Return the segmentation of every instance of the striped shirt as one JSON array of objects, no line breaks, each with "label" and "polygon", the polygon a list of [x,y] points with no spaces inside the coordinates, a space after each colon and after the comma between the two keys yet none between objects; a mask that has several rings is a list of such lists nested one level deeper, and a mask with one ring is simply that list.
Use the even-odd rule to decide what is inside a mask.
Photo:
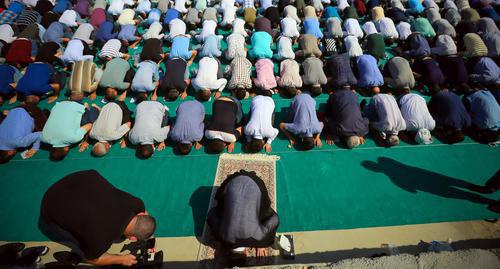
[{"label": "striped shirt", "polygon": [[112,58],[120,58],[124,56],[120,51],[121,45],[121,41],[117,39],[109,39],[104,45],[99,55],[103,58],[109,57]]},{"label": "striped shirt", "polygon": [[41,15],[36,11],[32,10],[29,10],[25,9],[17,18],[16,20],[16,24],[19,26],[27,26],[33,23],[39,23],[41,19]]},{"label": "striped shirt", "polygon": [[91,61],[78,61],[74,63],[68,86],[68,89],[72,92],[84,92],[89,93],[94,92],[97,88],[102,71],[97,68],[96,64]]},{"label": "striped shirt", "polygon": [[488,52],[488,50],[485,44],[479,35],[475,33],[469,33],[464,36],[463,41],[464,39],[464,45],[466,49],[466,56],[469,57],[483,56],[487,56]]}]

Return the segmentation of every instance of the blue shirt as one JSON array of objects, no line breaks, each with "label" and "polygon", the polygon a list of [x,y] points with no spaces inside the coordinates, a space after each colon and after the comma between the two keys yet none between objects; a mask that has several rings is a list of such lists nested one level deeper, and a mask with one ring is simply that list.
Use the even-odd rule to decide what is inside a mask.
[{"label": "blue shirt", "polygon": [[16,91],[26,96],[31,95],[42,95],[52,90],[50,83],[51,77],[53,73],[53,69],[51,65],[46,63],[38,62],[33,63],[29,64],[23,77],[19,81],[16,88]]},{"label": "blue shirt", "polygon": [[496,63],[491,58],[487,57],[481,57],[479,61],[475,64],[472,76],[472,80],[479,83],[489,84],[493,84],[500,83],[500,69]]},{"label": "blue shirt", "polygon": [[152,24],[154,22],[159,22],[162,14],[161,10],[155,8],[151,10],[148,15],[147,22],[148,24]]},{"label": "blue shirt", "polygon": [[471,125],[471,119],[464,105],[457,94],[449,91],[441,91],[433,95],[428,105],[430,113],[435,120],[438,127],[443,127],[452,128],[456,130],[462,130]]},{"label": "blue shirt", "polygon": [[124,25],[126,26],[122,26],[120,31],[118,34],[117,38],[121,40],[132,41],[136,41],[138,37],[134,34],[136,34],[136,26],[134,25]]},{"label": "blue shirt", "polygon": [[0,150],[14,150],[18,148],[24,148],[28,147],[33,144],[32,149],[38,150],[40,145],[40,140],[41,132],[33,132],[35,126],[34,124],[34,120],[24,108],[15,108],[10,111],[7,116],[4,120],[0,125]]},{"label": "blue shirt", "polygon": [[65,10],[70,9],[71,9],[71,2],[68,0],[58,0],[52,11],[55,13],[62,14]]},{"label": "blue shirt", "polygon": [[306,18],[303,23],[304,29],[304,33],[306,34],[310,34],[315,36],[319,39],[322,39],[323,37],[323,33],[320,28],[319,21],[318,19],[314,18]]},{"label": "blue shirt", "polygon": [[7,95],[13,92],[15,90],[8,84],[10,84],[17,81],[17,80],[21,74],[18,69],[14,67],[6,64],[0,64],[0,94],[5,95]]},{"label": "blue shirt", "polygon": [[252,47],[250,51],[249,52],[249,56],[252,58],[257,59],[268,58],[268,59],[272,58],[273,54],[272,50],[271,49],[272,42],[272,38],[270,34],[268,33],[263,31],[253,32],[251,39],[251,43]]},{"label": "blue shirt", "polygon": [[495,98],[490,91],[486,90],[479,90],[465,97],[466,101],[468,102],[470,115],[471,115],[472,121],[478,128],[482,129],[497,130],[500,126],[500,107]]},{"label": "blue shirt", "polygon": [[19,1],[10,1],[10,4],[8,9],[16,13],[17,14],[21,14],[25,7],[25,5]]},{"label": "blue shirt", "polygon": [[285,127],[287,130],[300,137],[311,137],[316,134],[321,133],[323,127],[323,123],[318,120],[316,112],[316,101],[307,93],[303,93],[294,97],[290,108],[293,115],[293,123],[286,123]]},{"label": "blue shirt", "polygon": [[352,90],[338,90],[330,95],[326,105],[325,116],[329,119],[328,124],[331,132],[335,135],[340,137],[357,136],[365,136],[368,132],[368,126],[369,122],[368,119],[362,116],[358,101],[358,97]]},{"label": "blue shirt", "polygon": [[192,54],[189,50],[190,40],[190,38],[186,36],[175,36],[173,40],[171,47],[171,50],[169,56],[170,59],[177,58],[181,58],[185,60],[187,60],[191,58]]},{"label": "blue shirt", "polygon": [[341,20],[340,16],[336,7],[332,6],[328,6],[324,9],[323,18],[327,19],[332,17],[336,17],[340,19]]},{"label": "blue shirt", "polygon": [[159,69],[157,64],[151,60],[147,60],[142,62],[139,64],[137,72],[133,78],[132,85],[131,89],[136,92],[150,92],[154,90],[155,86],[152,80],[159,81]]},{"label": "blue shirt", "polygon": [[43,38],[44,42],[55,42],[59,44],[63,43],[62,42],[62,38],[64,37],[64,32],[65,26],[61,23],[56,21],[51,23],[43,35]]},{"label": "blue shirt", "polygon": [[204,125],[205,111],[204,107],[200,102],[195,100],[192,100],[181,103],[178,107],[176,113],[176,121],[171,130],[170,135],[171,140],[175,142],[186,143],[191,143],[196,141],[200,141],[203,137],[204,133]]},{"label": "blue shirt", "polygon": [[210,35],[205,39],[202,50],[200,53],[200,57],[208,57],[217,58],[221,56],[221,40],[218,36],[214,35]]},{"label": "blue shirt", "polygon": [[359,77],[358,82],[358,86],[363,88],[366,87],[371,87],[380,86],[384,84],[383,77],[377,65],[376,59],[371,55],[361,55],[357,60],[357,65]]},{"label": "blue shirt", "polygon": [[57,102],[51,111],[51,113],[43,129],[41,139],[45,143],[52,145],[54,147],[65,147],[78,142],[82,140],[87,130],[81,128],[80,123],[85,110],[85,106],[75,101],[63,101],[61,102]]},{"label": "blue shirt", "polygon": [[168,25],[172,20],[180,17],[180,12],[177,10],[173,8],[169,9],[168,9],[165,15],[165,17],[163,22],[164,26],[165,24]]},{"label": "blue shirt", "polygon": [[99,41],[106,42],[111,39],[115,39],[116,38],[118,34],[117,32],[113,33],[114,26],[112,22],[106,21],[100,25],[95,37],[95,39]]}]

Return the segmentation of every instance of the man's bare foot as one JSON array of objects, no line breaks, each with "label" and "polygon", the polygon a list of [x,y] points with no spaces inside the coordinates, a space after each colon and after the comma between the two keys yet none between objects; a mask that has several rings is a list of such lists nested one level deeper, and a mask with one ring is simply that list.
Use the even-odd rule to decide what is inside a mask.
[{"label": "man's bare foot", "polygon": [[124,101],[125,100],[127,95],[127,91],[125,91],[119,96],[118,100],[120,101]]},{"label": "man's bare foot", "polygon": [[84,141],[80,143],[79,146],[79,152],[83,152],[89,147],[89,143],[86,141]]},{"label": "man's bare foot", "polygon": [[48,97],[48,103],[51,103],[57,100],[58,96],[52,96]]},{"label": "man's bare foot", "polygon": [[0,96],[0,105],[2,105],[4,101],[3,99],[4,98]]},{"label": "man's bare foot", "polygon": [[219,98],[221,96],[221,92],[219,91],[217,91],[214,96],[215,99]]},{"label": "man's bare foot", "polygon": [[10,98],[8,103],[11,104],[15,103],[17,100],[17,94],[14,95],[14,96]]},{"label": "man's bare foot", "polygon": [[266,143],[264,146],[265,151],[268,153],[269,153],[273,150],[272,149],[271,145]]},{"label": "man's bare foot", "polygon": [[97,95],[97,94],[95,91],[89,95],[88,98],[91,100],[95,100]]},{"label": "man's bare foot", "polygon": [[153,94],[151,97],[151,101],[156,101],[157,99],[157,94]]},{"label": "man's bare foot", "polygon": [[125,139],[121,139],[120,142],[120,148],[125,148],[127,146],[126,141]]},{"label": "man's bare foot", "polygon": [[232,153],[234,150],[234,145],[235,147],[234,143],[232,143],[227,146],[227,151],[228,153]]},{"label": "man's bare foot", "polygon": [[291,139],[290,138],[288,147],[290,148],[294,147],[296,143],[295,139]]},{"label": "man's bare foot", "polygon": [[180,99],[183,100],[187,97],[187,93],[185,90],[181,95]]},{"label": "man's bare foot", "polygon": [[202,145],[201,143],[197,141],[196,143],[195,141],[195,149],[197,150],[201,149]]},{"label": "man's bare foot", "polygon": [[166,147],[166,146],[165,142],[160,142],[162,143],[159,143],[157,150],[160,151],[164,150]]}]

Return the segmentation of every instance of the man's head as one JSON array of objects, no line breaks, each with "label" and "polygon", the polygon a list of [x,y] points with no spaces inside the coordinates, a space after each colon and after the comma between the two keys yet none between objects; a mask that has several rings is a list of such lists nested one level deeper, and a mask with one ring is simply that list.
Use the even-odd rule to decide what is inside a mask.
[{"label": "man's head", "polygon": [[177,143],[177,150],[178,154],[182,155],[186,155],[189,154],[192,148],[192,143],[185,143],[179,142],[181,143]]},{"label": "man's head", "polygon": [[315,144],[314,143],[314,139],[311,135],[310,137],[302,137],[301,143],[302,145],[303,150],[307,151],[313,149]]},{"label": "man's head", "polygon": [[422,128],[418,130],[415,136],[415,142],[419,144],[431,144],[433,141],[431,133],[428,129],[424,128]]},{"label": "man's head", "polygon": [[225,147],[226,147],[226,143],[223,141],[219,139],[211,139],[213,140],[209,140],[207,144],[207,149],[210,153],[214,153],[219,154],[217,153],[222,153]]},{"label": "man's head", "polygon": [[36,95],[29,95],[25,97],[24,103],[26,104],[30,104],[35,105],[39,103],[40,99],[40,97]]},{"label": "man's head", "polygon": [[70,95],[70,100],[75,101],[80,101],[84,99],[84,93],[80,91],[72,91]]},{"label": "man's head", "polygon": [[391,135],[386,138],[386,142],[389,147],[395,146],[399,144],[399,137],[396,135]]},{"label": "man's head", "polygon": [[451,129],[447,129],[446,131],[445,129],[444,136],[445,142],[449,144],[454,144],[460,142],[464,140],[464,134],[462,130]]},{"label": "man's head", "polygon": [[311,87],[310,92],[312,97],[316,97],[320,95],[322,93],[322,89],[320,85],[315,85]]},{"label": "man's head", "polygon": [[153,144],[146,144],[142,145],[137,145],[136,150],[136,155],[141,159],[146,159],[150,158],[153,154],[154,150]]},{"label": "man's head", "polygon": [[104,141],[97,142],[93,147],[92,150],[93,155],[97,157],[101,157],[105,155],[109,152],[110,146],[110,145],[108,142]]},{"label": "man's head", "polygon": [[360,145],[360,137],[358,136],[350,136],[346,138],[345,142],[347,147],[350,149],[354,148]]},{"label": "man's head", "polygon": [[132,240],[144,240],[150,238],[153,234],[155,230],[156,226],[156,222],[155,218],[151,216],[144,213],[140,213],[132,218],[124,233],[126,237]]},{"label": "man's head", "polygon": [[108,87],[108,88],[105,89],[105,99],[109,101],[115,100],[118,94],[116,90],[116,89]]},{"label": "man's head", "polygon": [[233,94],[238,100],[242,100],[246,97],[246,93],[247,93],[245,89],[240,87],[234,90]]},{"label": "man's head", "polygon": [[263,149],[264,145],[265,144],[263,139],[259,139],[253,138],[250,142],[248,146],[248,150],[252,153],[257,153],[261,151]]},{"label": "man's head", "polygon": [[197,99],[200,101],[204,102],[209,100],[211,95],[211,91],[207,89],[201,89],[203,90],[199,90],[197,94]]},{"label": "man's head", "polygon": [[272,97],[273,94],[271,90],[261,90],[261,95],[265,96]]},{"label": "man's head", "polygon": [[499,140],[499,132],[494,130],[480,130],[479,133],[479,142],[484,144],[493,143]]},{"label": "man's head", "polygon": [[15,155],[16,154],[16,150],[0,150],[0,164],[2,164],[6,163],[12,159]]},{"label": "man's head", "polygon": [[286,87],[284,88],[285,94],[289,97],[294,97],[297,93],[297,89],[294,87]]},{"label": "man's head", "polygon": [[67,155],[69,152],[69,147],[67,146],[65,147],[52,147],[50,151],[50,159],[53,161],[60,161],[64,159]]},{"label": "man's head", "polygon": [[138,104],[144,101],[146,101],[148,96],[147,93],[137,93],[135,97],[135,103]]},{"label": "man's head", "polygon": [[167,99],[170,101],[174,101],[178,99],[176,98],[178,98],[180,94],[179,90],[175,89],[169,89],[167,93]]}]

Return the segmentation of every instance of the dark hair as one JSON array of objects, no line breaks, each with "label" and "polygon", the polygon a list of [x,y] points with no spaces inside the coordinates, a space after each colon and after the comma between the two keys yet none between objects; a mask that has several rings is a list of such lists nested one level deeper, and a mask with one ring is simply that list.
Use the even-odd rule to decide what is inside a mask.
[{"label": "dark hair", "polygon": [[225,142],[219,139],[212,139],[214,140],[209,140],[207,144],[207,150],[211,153],[222,153],[226,145]]},{"label": "dark hair", "polygon": [[486,144],[496,142],[499,138],[499,133],[498,131],[490,130],[483,130],[479,131],[479,142],[482,143]]},{"label": "dark hair", "polygon": [[265,96],[272,97],[273,94],[271,90],[261,90],[261,95]]},{"label": "dark hair", "polygon": [[137,93],[135,97],[135,103],[138,104],[142,102],[147,100],[147,93],[144,93],[140,92],[142,93]]},{"label": "dark hair", "polygon": [[16,154],[9,154],[9,151],[5,150],[0,150],[0,164],[2,164],[6,163],[11,160],[14,156]]},{"label": "dark hair", "polygon": [[310,93],[312,97],[316,97],[320,95],[322,93],[322,89],[321,86],[312,86],[310,90]]},{"label": "dark hair", "polygon": [[105,91],[105,99],[109,101],[115,100],[117,96],[116,90],[113,88],[106,88]]},{"label": "dark hair", "polygon": [[237,99],[240,100],[244,99],[246,96],[246,90],[243,88],[239,87],[234,90],[234,94]]},{"label": "dark hair", "polygon": [[199,90],[197,93],[197,99],[200,101],[208,101],[210,98],[211,94],[210,90]]},{"label": "dark hair", "polygon": [[192,148],[192,143],[177,143],[177,148],[178,154],[183,155],[185,155],[189,154]]},{"label": "dark hair", "polygon": [[67,156],[68,152],[70,151],[65,148],[67,147],[52,147],[50,151],[50,159],[53,161],[60,161],[64,159]]},{"label": "dark hair", "polygon": [[445,133],[445,137],[446,143],[450,144],[454,144],[460,142],[464,140],[464,134],[462,130],[447,130]]},{"label": "dark hair", "polygon": [[131,235],[135,236],[138,240],[143,240],[147,239],[152,236],[155,230],[156,226],[156,222],[155,218],[149,215],[138,215],[134,217],[136,218],[136,220],[134,225],[133,226],[131,231]]},{"label": "dark hair", "polygon": [[175,89],[169,89],[167,95],[168,100],[173,101],[174,101],[178,98],[180,94],[179,90]]},{"label": "dark hair", "polygon": [[302,141],[302,146],[303,150],[307,151],[313,149],[314,147],[314,138],[312,137],[303,137],[301,143]]},{"label": "dark hair", "polygon": [[252,153],[256,153],[260,152],[263,148],[264,144],[264,140],[262,139],[257,139],[253,138],[251,142],[249,144],[249,151]]},{"label": "dark hair", "polygon": [[153,155],[154,149],[152,144],[146,144],[144,145],[137,145],[136,149],[136,153],[139,158],[143,159],[147,159],[151,157]]},{"label": "dark hair", "polygon": [[294,87],[285,87],[284,89],[287,96],[290,97],[294,97],[296,95],[297,91],[298,90]]}]

